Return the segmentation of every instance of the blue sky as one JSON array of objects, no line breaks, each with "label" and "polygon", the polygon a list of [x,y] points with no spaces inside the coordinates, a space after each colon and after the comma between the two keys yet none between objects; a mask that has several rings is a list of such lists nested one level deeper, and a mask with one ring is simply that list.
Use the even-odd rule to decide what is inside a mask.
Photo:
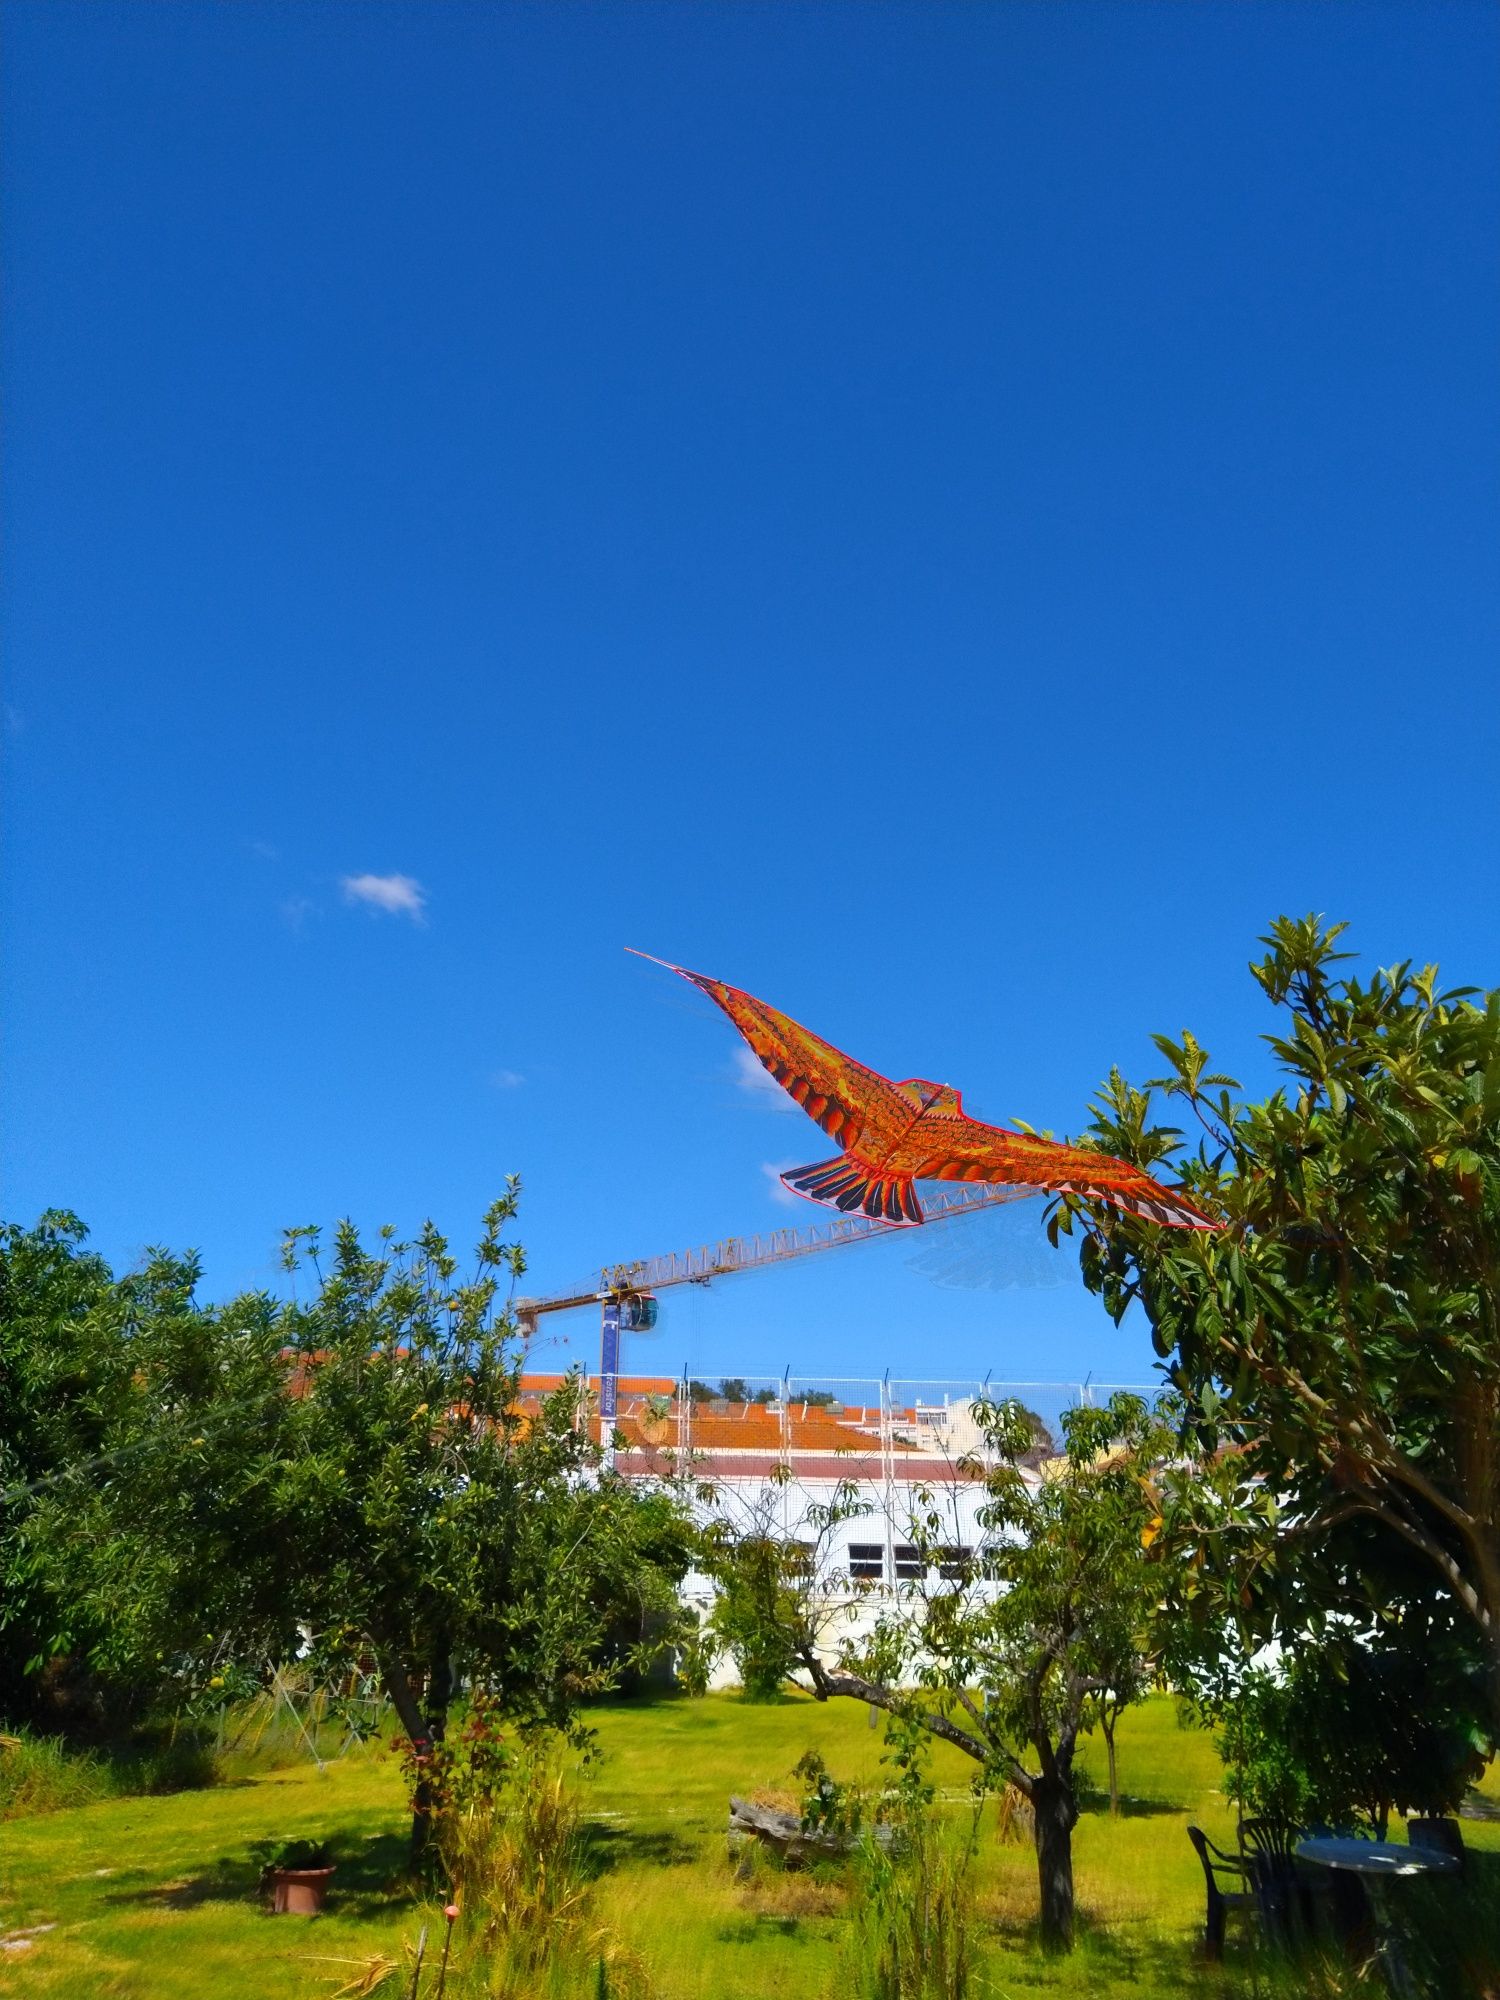
[{"label": "blue sky", "polygon": [[[1496,982],[1500,148],[1493,95],[1500,11],[1449,6],[134,4],[9,1],[5,53],[5,1212],[72,1205],[122,1266],[152,1240],[202,1249],[210,1294],[271,1282],[281,1227],[342,1214],[467,1232],[508,1169],[522,1172],[533,1282],[547,1290],[601,1263],[793,1221],[764,1169],[822,1157],[823,1136],[740,1079],[733,1031],[704,1000],[621,950],[628,943],[748,986],[882,1070],[957,1082],[976,1115],[1074,1131],[1109,1065],[1151,1073],[1150,1031],[1191,1024],[1230,1069],[1265,1080],[1248,956],[1278,910],[1340,914],[1371,958],[1438,958],[1456,979]],[[668,1299],[650,1368],[1141,1379],[1149,1346],[1068,1283],[953,1289],[885,1244]]]}]

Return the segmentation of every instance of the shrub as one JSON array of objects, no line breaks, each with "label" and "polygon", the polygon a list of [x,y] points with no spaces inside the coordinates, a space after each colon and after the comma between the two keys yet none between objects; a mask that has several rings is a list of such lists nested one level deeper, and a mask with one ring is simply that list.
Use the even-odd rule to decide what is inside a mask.
[{"label": "shrub", "polygon": [[304,1838],[293,1838],[271,1844],[263,1850],[263,1874],[279,1871],[309,1871],[334,1866],[333,1853],[326,1842]]},{"label": "shrub", "polygon": [[777,1701],[797,1664],[797,1652],[789,1636],[787,1619],[773,1615],[794,1603],[796,1578],[788,1573],[798,1561],[798,1552],[770,1536],[749,1536],[737,1545],[735,1562],[718,1574],[718,1593],[708,1624],[712,1638],[730,1651],[738,1669],[745,1699],[755,1702]]},{"label": "shrub", "polygon": [[867,1837],[860,1843],[848,1957],[849,1985],[858,2000],[964,2000],[972,1992],[976,1969],[974,1943],[976,1903],[974,1822],[958,1830],[941,1828],[929,1806],[906,1816],[900,1845],[888,1848]]},{"label": "shrub", "polygon": [[821,1753],[810,1747],[794,1767],[794,1774],[809,1787],[799,1809],[803,1830],[840,1834],[858,1834],[865,1810],[864,1794],[859,1787],[842,1784],[832,1776]]},{"label": "shrub", "polygon": [[0,1820],[44,1814],[94,1802],[115,1794],[112,1772],[96,1753],[68,1751],[59,1738],[27,1734],[0,1740]]},{"label": "shrub", "polygon": [[677,1683],[687,1695],[700,1698],[707,1694],[714,1664],[720,1649],[719,1643],[707,1625],[699,1621],[696,1613],[686,1611],[677,1629],[675,1671]]},{"label": "shrub", "polygon": [[458,1914],[453,1932],[454,1958],[446,1989],[460,2000],[570,2000],[604,1990],[619,2000],[651,2000],[645,1968],[593,1915],[578,1804],[567,1778],[565,1740],[553,1731],[516,1732],[503,1724],[498,1704],[481,1691],[474,1696],[464,1726],[433,1752],[426,1772],[433,1805],[434,1845]]},{"label": "shrub", "polygon": [[1382,1838],[1392,1811],[1437,1815],[1453,1812],[1484,1763],[1485,1740],[1474,1731],[1461,1684],[1456,1690],[1444,1675],[1442,1654],[1425,1664],[1417,1649],[1398,1645],[1378,1650],[1347,1641],[1308,1650],[1274,1670],[1258,1669],[1246,1674],[1233,1694],[1215,1703],[1220,1724],[1218,1747],[1226,1767],[1225,1790],[1246,1815],[1262,1815],[1294,1823],[1365,1824]]},{"label": "shrub", "polygon": [[61,1738],[26,1733],[0,1738],[0,1821],[56,1812],[122,1796],[153,1795],[213,1785],[218,1775],[213,1752],[195,1739],[110,1749],[72,1749]]}]

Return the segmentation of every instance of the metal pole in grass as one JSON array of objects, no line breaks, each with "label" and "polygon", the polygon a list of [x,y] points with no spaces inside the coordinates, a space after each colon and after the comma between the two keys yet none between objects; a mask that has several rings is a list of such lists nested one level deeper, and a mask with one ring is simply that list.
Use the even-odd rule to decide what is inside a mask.
[{"label": "metal pole in grass", "polygon": [[282,1677],[282,1671],[279,1665],[273,1667],[271,1686],[278,1703],[284,1704],[320,1772],[326,1772],[326,1766],[317,1749],[315,1740],[309,1734]]},{"label": "metal pole in grass", "polygon": [[417,2000],[422,1965],[428,1934],[427,1927],[424,1923],[420,1930],[415,1954],[412,1979],[409,1991],[409,2000]]}]

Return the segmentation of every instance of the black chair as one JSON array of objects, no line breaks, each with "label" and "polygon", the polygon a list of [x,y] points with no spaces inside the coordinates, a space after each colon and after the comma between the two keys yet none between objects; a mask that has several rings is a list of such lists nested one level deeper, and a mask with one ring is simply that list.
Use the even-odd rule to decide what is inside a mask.
[{"label": "black chair", "polygon": [[1423,1817],[1407,1821],[1407,1843],[1414,1848],[1450,1856],[1462,1866],[1466,1859],[1466,1850],[1459,1821],[1455,1818]]},{"label": "black chair", "polygon": [[1284,1947],[1292,1946],[1308,1932],[1311,1914],[1308,1894],[1297,1872],[1295,1849],[1303,1831],[1289,1823],[1264,1817],[1253,1817],[1242,1821],[1240,1834],[1246,1869],[1265,1935],[1271,1943]]},{"label": "black chair", "polygon": [[1241,1823],[1240,1835],[1242,1847],[1249,1852],[1270,1858],[1290,1860],[1294,1858],[1296,1845],[1305,1837],[1303,1829],[1288,1822],[1264,1816],[1245,1818]]},{"label": "black chair", "polygon": [[1242,1886],[1230,1889],[1222,1887],[1218,1878],[1222,1876],[1243,1886],[1248,1879],[1246,1862],[1225,1853],[1207,1838],[1199,1827],[1189,1824],[1186,1830],[1204,1869],[1206,1889],[1205,1956],[1212,1961],[1222,1960],[1228,1914],[1231,1909],[1254,1907],[1256,1899],[1253,1889]]}]

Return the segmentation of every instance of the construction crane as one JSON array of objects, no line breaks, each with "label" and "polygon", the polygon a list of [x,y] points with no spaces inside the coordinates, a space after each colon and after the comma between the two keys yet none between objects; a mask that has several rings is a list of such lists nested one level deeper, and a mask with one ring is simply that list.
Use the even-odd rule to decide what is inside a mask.
[{"label": "construction crane", "polygon": [[[824,1251],[892,1235],[892,1224],[858,1215],[800,1229],[782,1229],[746,1237],[733,1237],[698,1249],[603,1267],[588,1288],[517,1301],[513,1310],[526,1337],[532,1338],[543,1315],[598,1303],[601,1309],[599,1408],[602,1428],[607,1435],[617,1415],[622,1336],[648,1330],[657,1323],[657,1292],[683,1283],[706,1284],[715,1278],[786,1262]],[[977,1210],[1029,1198],[1037,1192],[1033,1187],[974,1185],[941,1188],[924,1197],[922,1233]]]}]

